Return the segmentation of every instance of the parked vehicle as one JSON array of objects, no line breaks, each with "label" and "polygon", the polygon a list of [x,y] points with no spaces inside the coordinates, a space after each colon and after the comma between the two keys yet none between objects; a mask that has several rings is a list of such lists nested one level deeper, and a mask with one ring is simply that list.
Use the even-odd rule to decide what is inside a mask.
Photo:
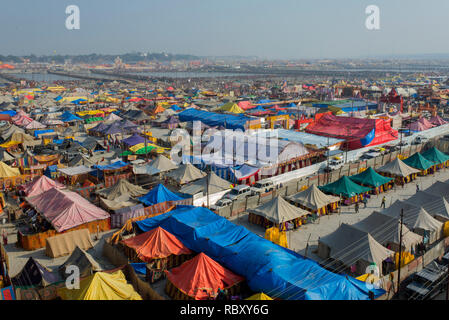
[{"label": "parked vehicle", "polygon": [[223,198],[219,200],[209,208],[213,211],[216,211],[223,208],[230,206],[232,204],[232,200]]},{"label": "parked vehicle", "polygon": [[329,160],[329,166],[326,166],[324,169],[325,172],[330,172],[334,170],[336,170],[340,168],[344,165],[344,162],[342,158],[338,157],[335,157]]},{"label": "parked vehicle", "polygon": [[430,263],[430,264],[420,271],[412,275],[410,279],[410,283],[406,285],[405,290],[405,294],[409,299],[418,300],[431,300],[445,289],[447,284],[447,266],[442,265],[435,261]]},{"label": "parked vehicle", "polygon": [[422,136],[418,136],[413,140],[413,144],[416,145],[418,145],[424,143],[428,141],[428,138]]},{"label": "parked vehicle", "polygon": [[251,187],[251,191],[252,195],[256,195],[272,191],[272,190],[276,188],[271,180],[262,180],[257,182]]},{"label": "parked vehicle", "polygon": [[236,200],[243,199],[251,195],[251,189],[249,186],[245,185],[239,185],[234,188],[228,193],[224,196],[225,199],[229,199],[233,201]]}]

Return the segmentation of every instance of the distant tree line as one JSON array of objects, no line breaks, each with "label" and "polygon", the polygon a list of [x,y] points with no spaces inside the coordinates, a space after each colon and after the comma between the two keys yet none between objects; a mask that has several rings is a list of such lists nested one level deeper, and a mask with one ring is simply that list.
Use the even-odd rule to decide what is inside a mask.
[{"label": "distant tree line", "polygon": [[73,63],[85,63],[92,64],[113,63],[117,56],[121,58],[124,63],[134,63],[144,61],[151,61],[166,62],[184,60],[188,61],[201,59],[200,57],[192,55],[163,53],[147,53],[145,57],[142,53],[129,53],[116,55],[110,54],[100,54],[92,53],[94,54],[80,55],[48,55],[38,56],[33,54],[24,56],[4,55],[0,55],[0,61],[5,62],[21,63],[25,60],[22,59],[27,59],[32,63],[50,63],[53,61],[58,64],[62,64],[69,59]]}]

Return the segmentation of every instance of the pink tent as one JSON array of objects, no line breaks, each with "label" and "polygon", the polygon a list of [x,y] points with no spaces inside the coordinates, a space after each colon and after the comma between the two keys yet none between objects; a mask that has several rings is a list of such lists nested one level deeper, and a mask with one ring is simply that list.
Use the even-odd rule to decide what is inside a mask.
[{"label": "pink tent", "polygon": [[421,117],[418,121],[422,123],[427,129],[429,129],[435,126],[425,118]]},{"label": "pink tent", "polygon": [[32,122],[33,120],[33,119],[29,117],[30,116],[23,111],[21,110],[19,111],[18,111],[16,115],[12,117],[12,120],[15,125],[21,126],[25,126]]},{"label": "pink tent", "polygon": [[40,177],[23,186],[23,190],[27,197],[33,197],[37,196],[46,191],[54,187],[61,189],[66,187],[65,186],[43,175],[43,176]]},{"label": "pink tent", "polygon": [[253,105],[252,106],[250,101],[242,101],[238,102],[238,105],[241,109],[246,110],[251,109],[257,107]]},{"label": "pink tent", "polygon": [[41,123],[37,121],[33,120],[33,121],[26,125],[25,128],[26,129],[43,129],[47,127]]},{"label": "pink tent", "polygon": [[412,122],[409,126],[409,129],[412,131],[423,131],[429,129],[421,122],[417,121],[413,123]]},{"label": "pink tent", "polygon": [[446,124],[447,122],[437,115],[434,117],[430,118],[430,122],[435,125],[438,126],[440,126]]},{"label": "pink tent", "polygon": [[52,188],[35,197],[28,199],[28,202],[38,211],[44,215],[46,219],[50,222],[57,232],[61,232],[89,222],[106,219],[110,217],[109,213],[94,205],[77,193],[68,190],[64,190],[55,188]]}]

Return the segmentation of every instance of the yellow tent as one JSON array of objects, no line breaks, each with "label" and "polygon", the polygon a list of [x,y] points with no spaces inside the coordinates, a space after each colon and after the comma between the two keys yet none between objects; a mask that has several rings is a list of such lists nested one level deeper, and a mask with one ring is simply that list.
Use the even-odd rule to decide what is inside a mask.
[{"label": "yellow tent", "polygon": [[220,107],[219,110],[224,111],[235,113],[244,113],[244,110],[240,108],[237,104],[229,102]]},{"label": "yellow tent", "polygon": [[374,274],[371,274],[367,273],[355,278],[358,280],[369,283],[373,284],[379,281],[380,279],[379,277]]},{"label": "yellow tent", "polygon": [[57,289],[57,294],[64,300],[142,300],[141,296],[135,291],[132,285],[127,283],[125,276],[121,270],[112,273],[98,272],[80,281],[80,289],[69,289],[64,287]]},{"label": "yellow tent", "polygon": [[11,140],[11,141],[6,142],[2,144],[0,144],[0,148],[1,147],[6,149],[17,145],[21,143],[22,142],[16,141]]},{"label": "yellow tent", "polygon": [[0,178],[2,178],[18,176],[20,175],[20,172],[18,168],[13,168],[9,166],[2,161],[0,161]]},{"label": "yellow tent", "polygon": [[286,233],[285,231],[280,231],[278,227],[274,227],[266,229],[265,235],[265,239],[272,241],[274,243],[284,247],[288,248],[287,238]]},{"label": "yellow tent", "polygon": [[267,295],[263,293],[257,293],[253,295],[248,298],[244,299],[247,300],[273,300],[272,298]]}]

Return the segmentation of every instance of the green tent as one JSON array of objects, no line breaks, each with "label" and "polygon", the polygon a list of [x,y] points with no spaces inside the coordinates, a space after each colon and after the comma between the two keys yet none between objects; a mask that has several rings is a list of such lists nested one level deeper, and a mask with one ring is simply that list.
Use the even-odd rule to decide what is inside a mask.
[{"label": "green tent", "polygon": [[437,149],[437,148],[434,147],[422,153],[422,156],[428,160],[434,162],[438,164],[441,164],[449,160],[449,156],[446,154]]},{"label": "green tent", "polygon": [[126,151],[122,152],[119,156],[126,156],[134,154],[130,151]]},{"label": "green tent", "polygon": [[346,198],[350,198],[356,195],[371,191],[371,188],[361,186],[352,181],[347,176],[343,176],[338,180],[332,183],[323,186],[317,187],[323,192],[332,194],[337,195],[341,195]]},{"label": "green tent", "polygon": [[102,117],[94,117],[86,119],[85,118],[85,122],[88,123],[99,121],[103,121],[105,119]]},{"label": "green tent", "polygon": [[150,152],[154,149],[156,148],[153,146],[147,146],[145,149],[145,147],[140,149],[135,152],[135,154],[145,154]]},{"label": "green tent", "polygon": [[432,161],[427,160],[427,159],[420,154],[421,153],[416,152],[415,154],[404,160],[403,161],[405,164],[411,167],[421,170],[426,170],[435,165],[436,164]]},{"label": "green tent", "polygon": [[387,177],[385,177],[379,174],[373,169],[370,166],[369,168],[359,174],[348,177],[354,182],[362,185],[374,187],[378,187],[385,184],[389,182],[394,179]]}]

